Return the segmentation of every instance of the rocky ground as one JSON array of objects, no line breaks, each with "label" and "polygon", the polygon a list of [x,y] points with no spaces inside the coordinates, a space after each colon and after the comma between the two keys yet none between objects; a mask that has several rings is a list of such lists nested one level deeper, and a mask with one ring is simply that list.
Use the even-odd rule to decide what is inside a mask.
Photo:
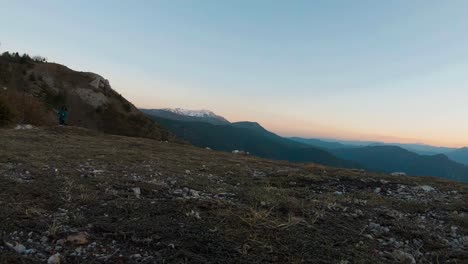
[{"label": "rocky ground", "polygon": [[430,178],[395,177],[358,170],[350,170],[266,160],[243,155],[218,152],[174,143],[99,134],[84,129],[59,127],[46,129],[0,130],[0,263],[293,263],[468,263],[468,185]]}]

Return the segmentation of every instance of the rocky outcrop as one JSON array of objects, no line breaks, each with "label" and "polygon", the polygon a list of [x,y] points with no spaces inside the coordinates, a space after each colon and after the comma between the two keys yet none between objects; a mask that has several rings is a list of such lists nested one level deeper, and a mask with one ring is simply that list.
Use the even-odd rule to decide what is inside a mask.
[{"label": "rocky outcrop", "polygon": [[151,138],[161,140],[166,140],[170,138],[169,133],[143,114],[131,103],[113,89],[107,79],[95,73],[74,71],[62,65],[51,63],[40,63],[32,62],[23,64],[0,56],[0,69],[2,73],[0,77],[0,87],[9,87],[4,91],[0,91],[0,97],[4,97],[10,102],[14,102],[9,105],[17,115],[11,122],[24,122],[38,126],[56,124],[56,111],[63,106],[67,106],[69,113],[68,125],[78,126],[112,134]]}]

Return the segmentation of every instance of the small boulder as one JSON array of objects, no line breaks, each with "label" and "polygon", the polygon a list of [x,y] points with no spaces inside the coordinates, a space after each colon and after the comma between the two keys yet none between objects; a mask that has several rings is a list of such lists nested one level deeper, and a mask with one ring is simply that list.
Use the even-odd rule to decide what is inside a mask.
[{"label": "small boulder", "polygon": [[132,189],[132,190],[135,195],[139,200],[141,195],[141,189],[139,187],[135,187],[133,188]]},{"label": "small boulder", "polygon": [[410,254],[401,250],[395,250],[392,254],[395,259],[401,263],[410,264],[415,264],[416,262],[415,258]]},{"label": "small boulder", "polygon": [[420,189],[424,190],[426,192],[430,192],[435,191],[435,188],[432,187],[428,185],[422,185],[424,186],[420,186]]},{"label": "small boulder", "polygon": [[57,253],[53,255],[48,258],[47,263],[48,264],[60,264],[61,262],[61,257],[60,253]]},{"label": "small boulder", "polygon": [[85,232],[80,232],[78,233],[69,235],[67,238],[67,240],[75,245],[84,245],[89,243],[89,235]]},{"label": "small boulder", "polygon": [[20,244],[15,244],[17,245],[12,248],[18,253],[21,254],[25,254],[26,250],[26,247],[24,245]]}]

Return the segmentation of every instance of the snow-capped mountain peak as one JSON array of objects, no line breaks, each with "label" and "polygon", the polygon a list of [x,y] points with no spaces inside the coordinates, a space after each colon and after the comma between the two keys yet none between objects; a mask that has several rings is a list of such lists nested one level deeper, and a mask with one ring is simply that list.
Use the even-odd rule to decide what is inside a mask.
[{"label": "snow-capped mountain peak", "polygon": [[207,110],[191,110],[180,108],[165,108],[161,110],[163,110],[175,113],[181,115],[196,117],[219,117],[211,111]]},{"label": "snow-capped mountain peak", "polygon": [[180,115],[191,117],[194,117],[208,119],[213,119],[218,120],[224,123],[228,123],[230,122],[223,117],[218,115],[217,115],[213,112],[209,110],[191,110],[180,108],[163,108],[165,109],[161,109],[161,110],[174,113]]}]

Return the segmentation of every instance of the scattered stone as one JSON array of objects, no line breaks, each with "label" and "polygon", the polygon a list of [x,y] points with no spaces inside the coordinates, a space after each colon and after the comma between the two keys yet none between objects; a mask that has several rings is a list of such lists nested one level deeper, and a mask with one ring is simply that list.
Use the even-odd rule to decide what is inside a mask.
[{"label": "scattered stone", "polygon": [[261,171],[254,170],[253,175],[251,176],[256,177],[265,177],[266,175],[267,174]]},{"label": "scattered stone", "polygon": [[214,198],[219,199],[231,198],[236,196],[235,194],[231,193],[218,193],[220,194],[216,194],[214,197]]},{"label": "scattered stone", "polygon": [[201,219],[200,214],[199,216],[199,212],[192,210],[188,213],[186,213],[186,216],[193,217],[199,220]]},{"label": "scattered stone", "polygon": [[142,255],[140,254],[134,254],[129,257],[132,259],[138,259],[142,258]]},{"label": "scattered stone", "polygon": [[47,263],[48,264],[61,264],[61,257],[60,253],[57,253],[53,255],[48,258]]},{"label": "scattered stone", "polygon": [[98,245],[97,244],[96,242],[92,242],[92,243],[88,245],[88,248],[94,248]]},{"label": "scattered stone", "polygon": [[41,243],[44,244],[48,242],[48,238],[45,236],[43,236],[40,240]]},{"label": "scattered stone", "polygon": [[24,245],[20,244],[16,244],[13,248],[17,253],[21,254],[25,254],[26,248]]},{"label": "scattered stone", "polygon": [[381,188],[377,187],[376,189],[375,187],[374,193],[378,194],[379,193],[381,192]]},{"label": "scattered stone", "polygon": [[24,251],[24,254],[28,255],[33,254],[37,253],[36,252],[36,250],[34,249],[28,249]]},{"label": "scattered stone", "polygon": [[139,200],[141,195],[141,189],[139,187],[135,187],[133,188],[132,189],[132,190],[135,195]]},{"label": "scattered stone", "polygon": [[406,173],[404,172],[394,172],[389,175],[396,176],[406,176]]},{"label": "scattered stone", "polygon": [[410,254],[401,250],[394,250],[392,254],[395,259],[401,263],[410,264],[415,264],[416,262],[415,258]]},{"label": "scattered stone", "polygon": [[423,191],[430,192],[435,191],[435,188],[432,187],[428,185],[424,185],[419,187],[421,188],[419,189],[425,190]]},{"label": "scattered stone", "polygon": [[74,244],[75,245],[84,245],[89,243],[89,238],[88,240],[89,235],[85,232],[80,232],[75,234],[69,235],[66,240]]},{"label": "scattered stone", "polygon": [[15,129],[18,130],[29,130],[35,128],[32,125],[28,124],[20,124],[16,126]]},{"label": "scattered stone", "polygon": [[197,191],[192,189],[188,189],[187,193],[188,195],[193,197],[194,198],[199,198],[200,196],[200,191]]}]

